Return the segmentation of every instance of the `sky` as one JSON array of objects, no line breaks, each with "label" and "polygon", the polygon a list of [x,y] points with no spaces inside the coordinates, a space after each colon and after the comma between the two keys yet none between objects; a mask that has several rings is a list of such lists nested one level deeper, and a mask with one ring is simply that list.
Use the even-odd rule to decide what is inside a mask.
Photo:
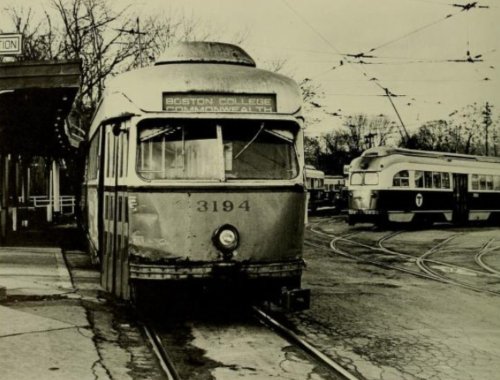
[{"label": "sky", "polygon": [[[305,134],[316,135],[339,128],[349,115],[361,113],[372,115],[384,114],[396,121],[398,117],[385,93],[386,88],[397,97],[391,98],[410,133],[428,120],[448,118],[449,114],[469,104],[489,102],[494,105],[496,114],[500,114],[500,25],[500,0],[479,0],[475,8],[467,10],[451,5],[473,3],[467,0],[216,0],[138,0],[133,3],[139,17],[144,18],[152,14],[185,14],[198,20],[201,26],[213,32],[217,39],[226,42],[234,41],[235,36],[242,33],[246,35],[241,45],[255,60],[258,66],[266,68],[272,61],[284,61],[283,73],[299,81],[309,77],[320,93],[315,102],[322,106],[308,117],[319,117],[321,122],[308,126]],[[18,4],[39,6],[44,0],[2,0],[2,5]],[[476,62],[452,62],[456,60],[467,60],[467,51]],[[122,0],[113,0],[110,4],[117,6],[125,4]],[[364,53],[365,57],[357,58],[348,55]],[[6,20],[0,14],[0,29]]]}]

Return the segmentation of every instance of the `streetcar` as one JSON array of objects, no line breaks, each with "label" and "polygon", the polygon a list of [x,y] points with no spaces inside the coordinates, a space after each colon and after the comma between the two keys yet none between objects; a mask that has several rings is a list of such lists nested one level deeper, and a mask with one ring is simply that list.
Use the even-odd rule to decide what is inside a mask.
[{"label": "streetcar", "polygon": [[235,45],[212,42],[184,42],[169,48],[154,66],[139,69],[116,76],[109,82],[92,121],[87,144],[87,160],[82,202],[84,222],[92,254],[101,264],[102,286],[117,297],[134,302],[152,285],[159,284],[176,292],[185,283],[196,290],[218,283],[228,290],[236,286],[289,307],[306,308],[309,302],[309,290],[300,288],[304,264],[302,253],[306,206],[304,171],[302,99],[300,89],[294,81],[282,75],[257,68],[253,59],[243,50]]},{"label": "streetcar", "polygon": [[326,198],[325,187],[325,173],[311,165],[305,165],[305,174],[306,186],[308,194],[307,196],[308,200],[307,202],[308,208],[311,212],[315,212],[319,208],[328,205],[328,199]]},{"label": "streetcar", "polygon": [[383,224],[387,222],[412,222],[429,225],[435,222],[448,222],[460,224],[470,221],[485,221],[498,222],[500,218],[500,158],[492,157],[384,147],[376,147],[364,151],[362,155],[351,162],[349,169],[348,192],[348,223],[352,225],[364,222]]},{"label": "streetcar", "polygon": [[344,175],[325,175],[324,184],[325,197],[329,206],[334,207],[336,210],[341,211],[347,207],[346,186],[346,181]]}]

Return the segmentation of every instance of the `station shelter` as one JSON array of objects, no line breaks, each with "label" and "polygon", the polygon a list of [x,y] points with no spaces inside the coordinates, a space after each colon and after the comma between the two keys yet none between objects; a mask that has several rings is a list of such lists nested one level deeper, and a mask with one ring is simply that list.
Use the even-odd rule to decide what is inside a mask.
[{"label": "station shelter", "polygon": [[0,63],[0,243],[4,241],[9,235],[31,225],[41,218],[45,221],[51,222],[61,214],[75,212],[75,197],[73,191],[74,184],[67,180],[68,163],[77,155],[78,137],[69,130],[67,118],[80,85],[81,69],[81,61],[26,61],[18,62]]}]

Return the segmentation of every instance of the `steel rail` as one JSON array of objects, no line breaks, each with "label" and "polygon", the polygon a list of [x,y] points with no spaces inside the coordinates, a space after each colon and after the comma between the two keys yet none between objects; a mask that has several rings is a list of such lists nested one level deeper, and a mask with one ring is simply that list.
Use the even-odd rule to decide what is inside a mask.
[{"label": "steel rail", "polygon": [[151,326],[144,322],[140,322],[140,324],[158,360],[160,365],[168,380],[182,380],[175,368],[173,362],[163,346],[159,337],[155,330]]},{"label": "steel rail", "polygon": [[336,362],[323,353],[311,344],[283,325],[259,307],[253,305],[253,309],[256,316],[261,322],[276,331],[288,341],[293,344],[299,347],[314,359],[323,365],[342,377],[346,380],[360,380]]},{"label": "steel rail", "polygon": [[[337,236],[318,231],[314,227],[316,226],[312,226],[308,229],[314,233],[325,236],[331,239],[329,246],[331,250],[345,257],[355,260],[370,263],[379,266],[397,270],[417,276],[438,281],[444,283],[455,285],[475,291],[497,295],[500,295],[500,292],[490,290],[481,288],[471,285],[453,280],[447,277],[434,272],[425,264],[428,262],[445,266],[465,269],[470,270],[450,264],[434,260],[427,259],[427,256],[433,253],[437,248],[459,234],[455,235],[441,242],[418,258],[411,255],[385,249],[386,248],[375,247],[348,239],[349,235],[341,236]],[[378,253],[381,251],[394,254],[407,259],[410,262],[416,263],[420,270],[424,272],[416,271],[384,263],[376,260],[363,258],[358,256],[352,255],[338,248],[335,243],[342,240],[368,249]],[[394,232],[378,240],[387,239],[395,235]],[[323,249],[327,248],[315,245],[308,242],[309,245]],[[482,275],[491,275],[483,272]],[[314,224],[318,225],[319,223]]]},{"label": "steel rail", "polygon": [[[479,254],[483,254],[489,251],[483,252],[486,248],[484,247],[475,255],[475,260],[477,264],[487,271],[487,272],[461,266],[454,264],[432,259],[426,258],[425,261],[432,264],[446,266],[456,269],[460,269],[475,273],[479,275],[497,277],[500,275],[500,272],[496,272],[494,269],[484,266],[480,264],[480,257],[479,259],[479,263],[477,258]],[[386,236],[380,239],[377,243],[381,250],[387,253],[403,257],[413,258],[415,260],[418,258],[410,254],[403,253],[395,251],[385,247],[382,243],[396,235],[395,234]],[[489,241],[494,240],[493,238]],[[490,243],[488,241],[487,245]]]},{"label": "steel rail", "polygon": [[490,273],[495,276],[500,276],[500,271],[496,270],[497,269],[492,268],[483,261],[483,256],[487,253],[493,252],[499,250],[500,248],[500,247],[490,248],[487,247],[496,239],[492,238],[488,242],[484,248],[475,255],[475,262],[481,267]]}]

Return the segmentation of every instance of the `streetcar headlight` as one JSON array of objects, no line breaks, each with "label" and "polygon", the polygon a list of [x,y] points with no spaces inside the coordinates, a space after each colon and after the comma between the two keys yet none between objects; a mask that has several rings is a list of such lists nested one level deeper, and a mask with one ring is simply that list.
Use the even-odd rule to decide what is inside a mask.
[{"label": "streetcar headlight", "polygon": [[222,226],[215,230],[212,240],[215,246],[220,250],[224,252],[229,252],[233,251],[238,247],[239,243],[239,234],[236,228],[231,225],[227,224]]},{"label": "streetcar headlight", "polygon": [[235,244],[236,240],[236,234],[231,230],[224,230],[220,233],[219,238],[220,244],[226,247],[231,247]]}]

